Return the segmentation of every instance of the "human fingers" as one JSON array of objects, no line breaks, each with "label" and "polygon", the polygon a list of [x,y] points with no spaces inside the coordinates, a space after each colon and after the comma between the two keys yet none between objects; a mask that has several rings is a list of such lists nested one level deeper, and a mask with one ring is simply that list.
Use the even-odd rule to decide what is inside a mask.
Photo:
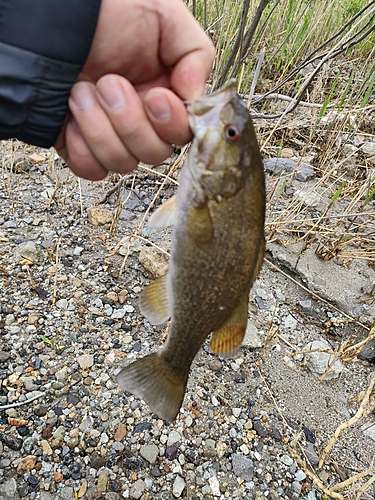
[{"label": "human fingers", "polygon": [[90,172],[93,159],[107,171],[111,171],[125,173],[135,168],[138,163],[138,158],[134,157],[119,138],[110,120],[98,100],[95,87],[93,84],[86,82],[79,82],[73,86],[69,100],[69,108],[77,123],[81,136],[73,131],[69,128],[70,135],[67,135],[70,141],[69,157],[74,171],[78,170],[83,173]]},{"label": "human fingers", "polygon": [[[146,163],[153,164],[157,164],[161,162],[171,154],[171,141],[167,142],[158,134],[145,111],[142,101],[137,92],[128,80],[118,75],[106,75],[99,80],[96,85],[99,101],[111,122],[112,125],[118,136],[129,152],[135,157]],[[162,122],[169,122],[172,117],[172,111],[169,107],[166,101],[163,109],[159,106]],[[186,112],[179,107],[179,116]],[[173,102],[175,108],[177,103]]]},{"label": "human fingers", "polygon": [[75,120],[73,119],[66,124],[65,131],[65,145],[62,149],[57,149],[60,156],[65,160],[69,167],[77,176],[94,181],[102,180],[107,176],[108,172],[106,168],[97,160],[86,143],[81,133]]},{"label": "human fingers", "polygon": [[179,97],[171,91],[165,88],[156,88],[151,90],[144,96],[144,106],[148,117],[154,129],[160,138],[169,144],[183,145],[190,141],[192,136],[188,122],[186,109],[183,103]]}]

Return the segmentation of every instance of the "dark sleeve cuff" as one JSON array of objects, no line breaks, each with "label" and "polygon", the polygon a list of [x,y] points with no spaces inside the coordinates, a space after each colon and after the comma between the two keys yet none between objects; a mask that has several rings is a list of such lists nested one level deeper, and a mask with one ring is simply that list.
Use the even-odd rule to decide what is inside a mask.
[{"label": "dark sleeve cuff", "polygon": [[67,110],[67,103],[71,88],[85,63],[94,34],[100,7],[100,0],[0,0],[0,139],[17,138],[25,142],[44,147],[50,147],[55,143],[64,122]]},{"label": "dark sleeve cuff", "polygon": [[76,80],[82,65],[56,61],[0,42],[0,139],[7,139],[13,137],[28,143],[44,147],[51,147],[55,142],[60,132],[66,115],[67,103],[71,87]]}]

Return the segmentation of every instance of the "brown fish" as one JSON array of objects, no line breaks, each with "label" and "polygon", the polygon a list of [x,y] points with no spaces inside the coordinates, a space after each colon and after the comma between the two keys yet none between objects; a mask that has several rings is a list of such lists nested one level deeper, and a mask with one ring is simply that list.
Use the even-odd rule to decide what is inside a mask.
[{"label": "brown fish", "polygon": [[140,295],[140,309],[152,324],[161,324],[171,317],[170,332],[165,345],[157,352],[140,359],[125,367],[118,373],[117,380],[121,388],[142,398],[158,416],[170,422],[175,419],[182,404],[191,364],[202,344],[211,332],[210,351],[218,354],[231,353],[239,347],[244,337],[248,316],[248,299],[250,289],[261,268],[264,255],[264,233],[265,191],[263,165],[250,114],[236,90],[236,82],[232,80],[215,93],[189,101],[187,107],[190,125],[194,134],[194,139],[182,170],[177,193],[151,216],[149,224],[155,227],[173,225],[170,266],[167,274],[150,284]]}]

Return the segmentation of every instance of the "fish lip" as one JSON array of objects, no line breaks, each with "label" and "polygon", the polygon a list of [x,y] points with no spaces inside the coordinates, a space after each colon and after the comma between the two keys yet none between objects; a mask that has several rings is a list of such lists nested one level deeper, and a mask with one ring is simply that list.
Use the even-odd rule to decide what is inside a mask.
[{"label": "fish lip", "polygon": [[232,78],[227,81],[220,89],[215,92],[211,94],[206,94],[202,96],[188,100],[185,100],[184,103],[186,106],[188,114],[192,114],[200,116],[210,111],[213,107],[227,103],[231,98],[237,95],[237,84],[236,79]]},{"label": "fish lip", "polygon": [[195,137],[202,138],[207,127],[215,123],[219,123],[221,111],[226,104],[231,100],[237,97],[242,102],[237,92],[237,83],[235,79],[230,79],[217,91],[211,94],[204,95],[200,97],[185,101],[188,117],[189,125]]}]

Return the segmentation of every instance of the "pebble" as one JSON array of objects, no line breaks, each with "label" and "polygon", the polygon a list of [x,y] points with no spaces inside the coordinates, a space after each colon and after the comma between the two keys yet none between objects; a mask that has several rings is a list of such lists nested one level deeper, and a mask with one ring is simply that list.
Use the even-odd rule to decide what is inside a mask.
[{"label": "pebble", "polygon": [[135,499],[140,499],[145,489],[145,484],[143,480],[141,478],[133,483],[130,489],[130,498]]},{"label": "pebble", "polygon": [[157,446],[153,444],[149,445],[145,445],[140,448],[140,455],[146,460],[153,465],[156,461],[159,453],[159,450]]},{"label": "pebble", "polygon": [[270,173],[274,175],[282,175],[289,174],[293,172],[297,166],[296,162],[287,158],[282,158],[270,158],[263,161],[265,171]]},{"label": "pebble", "polygon": [[173,430],[168,434],[167,446],[171,446],[172,445],[180,442],[181,438],[181,436],[177,431]]},{"label": "pebble", "polygon": [[9,352],[1,351],[0,352],[0,363],[5,363],[10,359],[11,355]]},{"label": "pebble", "polygon": [[176,498],[182,497],[181,496],[186,486],[186,484],[183,478],[179,476],[177,476],[173,484],[173,491],[172,489],[173,495]]},{"label": "pebble", "polygon": [[233,472],[236,476],[241,478],[246,481],[250,481],[253,479],[254,467],[253,461],[241,454],[232,454],[232,466]]},{"label": "pebble", "polygon": [[[319,376],[323,374],[333,359],[333,355],[323,352],[316,351],[305,354],[306,364],[309,370]],[[341,361],[337,360],[332,366],[326,375],[324,380],[328,381],[339,377],[344,367]],[[321,340],[317,340],[311,343],[307,344],[304,348],[304,350],[308,350],[325,349],[332,350],[332,349],[329,343],[323,339]]]},{"label": "pebble", "polygon": [[80,367],[83,369],[92,367],[94,363],[94,356],[90,354],[85,354],[77,357],[77,361]]},{"label": "pebble", "polygon": [[293,460],[290,456],[285,454],[280,457],[280,461],[284,464],[288,466],[290,466],[292,465],[294,461]]}]

